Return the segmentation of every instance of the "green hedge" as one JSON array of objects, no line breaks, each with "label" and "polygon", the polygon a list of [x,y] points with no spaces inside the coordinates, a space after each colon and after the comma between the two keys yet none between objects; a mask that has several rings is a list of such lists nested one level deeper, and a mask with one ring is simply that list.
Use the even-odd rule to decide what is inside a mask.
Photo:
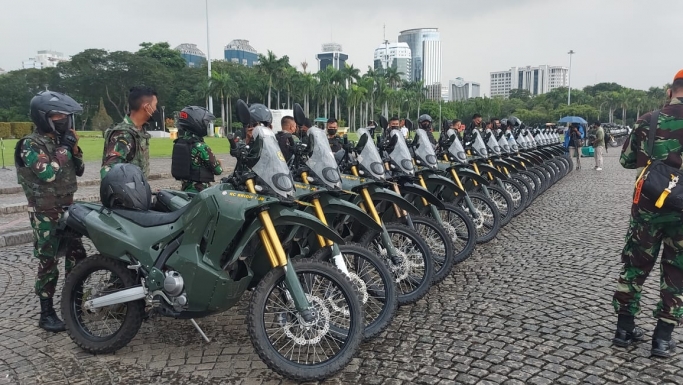
[{"label": "green hedge", "polygon": [[11,135],[11,124],[8,122],[0,122],[0,138],[5,139],[9,138]]},{"label": "green hedge", "polygon": [[33,129],[33,124],[30,122],[11,122],[11,133],[16,139],[21,138],[31,133]]}]

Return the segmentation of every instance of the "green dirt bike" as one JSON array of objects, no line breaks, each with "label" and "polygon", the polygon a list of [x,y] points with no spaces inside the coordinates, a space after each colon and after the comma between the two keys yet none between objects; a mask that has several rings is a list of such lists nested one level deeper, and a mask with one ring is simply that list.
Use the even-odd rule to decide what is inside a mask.
[{"label": "green dirt bike", "polygon": [[[62,312],[70,338],[85,351],[98,354],[113,352],[128,344],[139,330],[146,308],[164,316],[191,320],[204,339],[209,340],[193,319],[228,310],[237,303],[248,289],[253,289],[247,320],[248,331],[256,352],[271,369],[288,378],[300,381],[312,381],[326,378],[346,367],[357,351],[362,338],[364,314],[358,291],[344,273],[329,263],[310,259],[290,258],[282,246],[292,240],[299,228],[306,228],[338,244],[344,244],[343,239],[314,216],[296,209],[294,198],[294,183],[271,130],[260,125],[254,129],[254,142],[250,154],[258,154],[243,161],[250,163],[251,173],[245,173],[242,181],[248,191],[235,191],[230,184],[219,184],[196,194],[189,203],[169,213],[116,208],[106,201],[102,204],[76,203],[70,206],[59,224],[64,236],[89,237],[100,254],[89,257],[77,265],[66,280],[62,292]],[[243,123],[250,121],[247,106],[238,102],[238,115]],[[275,227],[288,229],[281,238]]]},{"label": "green dirt bike", "polygon": [[382,227],[381,231],[373,231],[357,221],[334,221],[333,226],[343,237],[359,243],[364,247],[374,252],[385,259],[394,275],[399,291],[399,305],[414,303],[427,294],[433,281],[434,263],[430,248],[425,241],[415,229],[402,223],[385,221],[378,209],[385,201],[412,215],[419,215],[419,211],[415,206],[393,191],[384,188],[387,182],[381,157],[372,139],[372,130],[362,128],[358,130],[359,139],[358,143],[350,143],[344,137],[344,148],[334,155],[342,173],[342,186],[344,190],[354,192],[345,197],[352,203],[359,206],[373,218]]}]

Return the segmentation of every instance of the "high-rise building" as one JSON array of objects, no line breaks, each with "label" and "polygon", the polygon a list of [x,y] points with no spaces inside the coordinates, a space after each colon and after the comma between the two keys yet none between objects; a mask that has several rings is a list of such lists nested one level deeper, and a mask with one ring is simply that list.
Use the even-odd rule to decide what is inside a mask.
[{"label": "high-rise building", "polygon": [[39,69],[43,68],[56,67],[58,63],[65,62],[70,59],[62,53],[50,50],[40,50],[35,57],[22,62],[22,68],[35,68]]},{"label": "high-rise building", "polygon": [[[437,28],[420,28],[401,31],[397,41],[407,43],[411,51],[412,60],[411,65],[411,81],[422,81],[425,86],[429,88],[427,97],[436,100],[440,97],[441,83],[442,58],[440,40],[440,34]],[[433,89],[428,87],[439,84]]]},{"label": "high-rise building", "polygon": [[457,101],[466,100],[472,98],[480,97],[480,84],[476,82],[467,81],[460,77],[459,77],[454,80],[449,81],[449,88],[448,86],[449,94],[449,101]]},{"label": "high-rise building", "polygon": [[390,43],[386,41],[374,50],[374,70],[381,73],[389,67],[395,68],[401,75],[401,80],[409,80],[411,76],[411,61],[412,61],[410,48],[407,43],[403,43],[399,42],[395,43]]},{"label": "high-rise building", "polygon": [[225,60],[250,67],[259,64],[258,54],[256,50],[250,45],[248,40],[238,39],[234,39],[229,44],[224,47],[224,56]]},{"label": "high-rise building", "polygon": [[190,67],[199,67],[203,65],[206,61],[206,55],[198,48],[196,44],[187,43],[183,43],[176,47],[175,50],[180,52],[181,56],[184,58],[189,68]]},{"label": "high-rise building", "polygon": [[546,93],[556,88],[568,86],[568,68],[559,66],[542,65],[537,67],[525,66],[527,67],[513,67],[508,71],[490,72],[491,97],[500,96],[507,98],[510,94],[510,90],[515,89],[526,89],[532,96]]},{"label": "high-rise building", "polygon": [[322,52],[316,55],[316,58],[318,62],[318,67],[319,71],[324,70],[326,67],[331,66],[338,70],[345,68],[348,55],[342,52],[342,45],[335,43],[327,43],[322,45]]}]

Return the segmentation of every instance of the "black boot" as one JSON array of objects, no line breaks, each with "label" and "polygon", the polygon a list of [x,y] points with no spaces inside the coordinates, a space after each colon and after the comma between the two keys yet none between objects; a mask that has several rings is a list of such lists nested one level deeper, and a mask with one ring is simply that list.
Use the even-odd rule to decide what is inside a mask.
[{"label": "black boot", "polygon": [[635,317],[628,315],[619,315],[618,318],[617,329],[614,337],[612,341],[615,346],[622,347],[627,347],[634,343],[642,340],[644,336],[644,331],[640,328],[635,326]]},{"label": "black boot", "polygon": [[53,332],[58,332],[65,331],[65,325],[61,319],[57,315],[54,309],[53,304],[53,298],[48,298],[46,299],[40,299],[41,310],[39,324],[38,326],[48,331]]},{"label": "black boot", "polygon": [[676,348],[675,340],[672,339],[672,333],[676,325],[659,320],[653,334],[652,343],[652,348],[651,352],[652,356],[667,358],[671,357],[675,354]]}]

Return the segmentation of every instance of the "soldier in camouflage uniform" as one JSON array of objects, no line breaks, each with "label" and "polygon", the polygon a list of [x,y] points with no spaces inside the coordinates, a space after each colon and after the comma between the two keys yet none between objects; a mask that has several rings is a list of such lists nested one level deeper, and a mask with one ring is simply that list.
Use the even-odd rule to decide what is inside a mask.
[{"label": "soldier in camouflage uniform", "polygon": [[67,275],[78,262],[87,256],[80,238],[61,238],[55,234],[64,207],[73,203],[73,197],[77,187],[76,176],[83,176],[84,168],[81,149],[77,146],[78,138],[73,128],[73,114],[82,112],[81,106],[71,98],[61,93],[45,91],[40,93],[31,100],[30,109],[31,118],[36,127],[34,131],[17,142],[14,155],[17,171],[18,183],[22,186],[28,202],[29,217],[34,237],[34,249],[33,254],[39,261],[35,285],[35,293],[39,296],[41,308],[39,327],[52,332],[65,331],[65,326],[56,313],[53,306],[53,298],[59,274],[58,267],[58,254],[61,245],[66,250],[65,271]]},{"label": "soldier in camouflage uniform", "polygon": [[149,87],[132,87],[128,99],[130,114],[125,117],[124,121],[107,130],[104,135],[105,141],[102,164],[100,173],[102,179],[113,165],[119,163],[129,163],[137,166],[142,170],[145,177],[149,175],[149,140],[150,136],[147,130],[157,107],[157,93]]},{"label": "soldier in camouflage uniform", "polygon": [[329,144],[333,153],[335,153],[341,150],[343,146],[341,137],[337,136],[338,124],[337,119],[331,118],[327,120],[327,131]]},{"label": "soldier in camouflage uniform", "polygon": [[[635,326],[635,317],[640,311],[640,301],[644,282],[655,265],[662,243],[664,244],[660,267],[661,275],[660,300],[653,312],[658,320],[652,339],[652,356],[669,357],[675,352],[675,343],[672,337],[673,328],[680,323],[683,316],[683,213],[675,212],[662,212],[654,206],[654,202],[641,195],[637,203],[632,205],[630,223],[622,256],[623,265],[613,299],[613,304],[618,316],[617,330],[613,343],[618,346],[624,347],[643,339],[644,334],[642,329]],[[639,118],[634,129],[623,146],[620,162],[624,168],[641,170],[648,162],[647,146],[648,130],[656,129],[656,139],[653,157],[675,168],[683,168],[683,69],[676,76],[668,95],[671,100],[661,111],[658,120],[658,127],[650,127],[651,112]]]},{"label": "soldier in camouflage uniform", "polygon": [[182,190],[189,192],[199,192],[210,186],[210,182],[214,182],[214,175],[220,175],[223,171],[220,162],[216,158],[208,145],[204,142],[203,137],[207,135],[207,130],[211,122],[215,119],[214,115],[204,108],[196,106],[189,106],[180,111],[178,118],[178,126],[183,132],[183,136],[175,140],[172,157],[172,175],[178,180],[182,181]]}]

